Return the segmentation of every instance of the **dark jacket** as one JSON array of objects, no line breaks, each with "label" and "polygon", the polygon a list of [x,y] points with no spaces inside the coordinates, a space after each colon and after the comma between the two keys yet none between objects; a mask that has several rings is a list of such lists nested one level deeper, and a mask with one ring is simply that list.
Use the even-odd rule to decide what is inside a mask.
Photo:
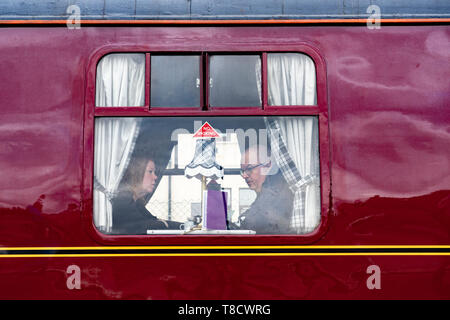
[{"label": "dark jacket", "polygon": [[140,200],[135,201],[131,191],[122,191],[112,200],[112,212],[113,218],[112,229],[112,233],[128,235],[133,234],[147,234],[147,230],[180,229],[180,223],[172,221],[163,221],[152,215],[145,207],[144,201]]},{"label": "dark jacket", "polygon": [[295,233],[295,230],[290,227],[292,213],[293,199],[293,195],[281,173],[281,171],[274,175],[268,175],[263,183],[261,191],[249,209],[242,214],[239,218],[240,222],[240,229],[253,230],[258,234],[286,234]]}]

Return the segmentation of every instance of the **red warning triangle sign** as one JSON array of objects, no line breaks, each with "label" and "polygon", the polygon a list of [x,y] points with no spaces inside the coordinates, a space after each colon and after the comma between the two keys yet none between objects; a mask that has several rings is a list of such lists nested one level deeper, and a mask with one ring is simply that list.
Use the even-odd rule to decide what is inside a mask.
[{"label": "red warning triangle sign", "polygon": [[196,138],[219,138],[220,136],[208,122],[205,122],[201,128],[195,133],[193,137]]}]

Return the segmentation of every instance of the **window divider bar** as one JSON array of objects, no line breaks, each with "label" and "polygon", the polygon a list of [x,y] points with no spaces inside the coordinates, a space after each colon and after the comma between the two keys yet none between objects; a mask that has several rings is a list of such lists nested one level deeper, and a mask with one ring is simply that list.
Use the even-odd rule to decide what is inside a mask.
[{"label": "window divider bar", "polygon": [[267,71],[267,53],[263,51],[262,55],[261,60],[262,58],[261,65],[261,74],[262,76],[261,83],[262,89],[261,87],[262,103],[262,109],[266,111],[268,104],[268,92]]},{"label": "window divider bar", "polygon": [[209,62],[209,56],[207,52],[203,52],[202,54],[203,64],[202,62],[203,70],[202,74],[203,76],[203,87],[202,87],[204,91],[203,94],[203,103],[202,110],[206,110],[210,109],[209,97],[210,87],[210,83]]},{"label": "window divider bar", "polygon": [[200,92],[200,109],[202,110],[206,110],[206,108],[205,101],[206,101],[205,97],[204,97],[206,93],[205,82],[205,78],[204,74],[205,70],[205,54],[206,53],[202,52],[199,58],[200,59],[199,68]]},{"label": "window divider bar", "polygon": [[150,109],[150,89],[151,91],[150,85],[151,69],[150,71],[151,65],[151,58],[150,53],[146,53],[146,57],[145,74],[145,107],[146,109]]}]

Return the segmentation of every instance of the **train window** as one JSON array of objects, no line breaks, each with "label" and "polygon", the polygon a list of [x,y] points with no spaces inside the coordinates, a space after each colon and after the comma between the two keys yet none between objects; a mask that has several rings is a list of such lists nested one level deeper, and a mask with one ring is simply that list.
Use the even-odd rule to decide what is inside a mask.
[{"label": "train window", "polygon": [[268,98],[269,105],[283,106],[300,105],[316,105],[316,76],[314,63],[310,57],[306,55],[298,53],[269,53],[267,57]]},{"label": "train window", "polygon": [[136,234],[302,234],[313,231],[320,223],[320,192],[318,134],[318,116],[284,116],[274,117],[252,116],[154,117],[97,117],[95,122],[94,185],[94,221],[97,228],[104,233],[125,235]]},{"label": "train window", "polygon": [[260,73],[255,73],[255,70],[261,68],[260,56],[256,55],[212,55],[209,62],[210,70],[209,91],[210,89],[210,105],[220,107],[236,107],[261,106],[260,91],[257,83],[261,83],[260,77]]},{"label": "train window", "polygon": [[[316,70],[313,60],[305,54],[288,52],[225,53],[221,52],[148,53],[115,53],[104,56],[97,64],[94,134],[93,220],[97,230],[108,235],[210,234],[215,235],[290,235],[311,233],[319,226],[321,219],[321,199],[319,149],[319,123],[322,119],[317,100]],[[144,107],[140,108],[105,108],[101,107]]]},{"label": "train window", "polygon": [[97,68],[96,85],[96,106],[103,107],[123,107],[144,106],[145,94],[145,54],[131,53],[118,53],[116,54],[110,54],[103,57],[98,64]]},{"label": "train window", "polygon": [[168,55],[170,56],[151,55],[151,107],[200,107],[200,56],[186,56]]}]

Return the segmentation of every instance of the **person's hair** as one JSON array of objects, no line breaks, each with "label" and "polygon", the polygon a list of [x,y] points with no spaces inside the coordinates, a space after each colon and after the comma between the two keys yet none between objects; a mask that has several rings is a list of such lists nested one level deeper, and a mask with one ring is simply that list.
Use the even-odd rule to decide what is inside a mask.
[{"label": "person's hair", "polygon": [[151,157],[139,156],[137,157],[133,157],[130,161],[121,182],[121,189],[127,189],[132,191],[142,183],[144,176],[146,167],[149,161],[155,162]]}]

